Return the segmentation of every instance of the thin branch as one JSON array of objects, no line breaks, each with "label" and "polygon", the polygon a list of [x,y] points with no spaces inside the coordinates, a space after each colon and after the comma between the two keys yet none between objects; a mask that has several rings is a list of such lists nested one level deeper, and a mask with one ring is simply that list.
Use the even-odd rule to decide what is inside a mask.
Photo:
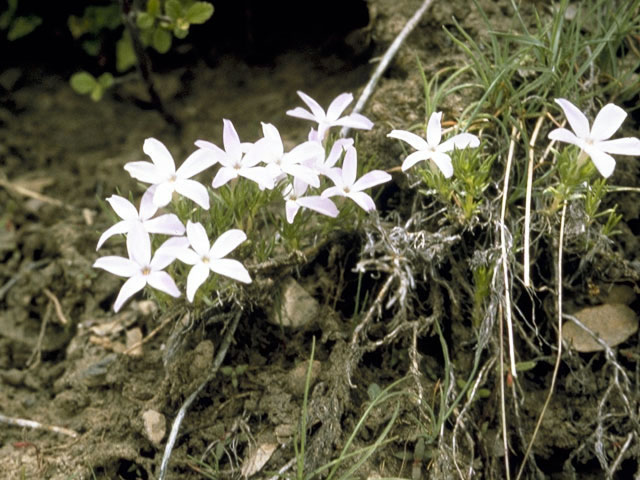
[{"label": "thin branch", "polygon": [[0,413],[0,423],[4,423],[9,425],[34,429],[40,429],[60,434],[69,436],[73,438],[78,438],[79,434],[73,430],[57,426],[45,424],[31,420],[6,416]]},{"label": "thin branch", "polygon": [[[418,23],[425,12],[432,4],[433,0],[424,0],[421,6],[407,22],[402,30],[394,40],[385,53],[359,98],[352,112],[353,113],[358,113],[361,111],[376,87],[378,81],[384,72],[404,41]],[[349,133],[350,127],[343,127],[340,133],[341,137],[346,137]]]}]

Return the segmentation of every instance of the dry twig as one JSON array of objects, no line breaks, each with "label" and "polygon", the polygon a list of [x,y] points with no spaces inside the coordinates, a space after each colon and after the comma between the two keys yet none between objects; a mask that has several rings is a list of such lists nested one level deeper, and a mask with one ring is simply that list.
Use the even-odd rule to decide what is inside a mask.
[{"label": "dry twig", "polygon": [[0,422],[10,425],[15,426],[34,429],[40,429],[52,432],[69,436],[73,438],[77,438],[79,434],[73,430],[62,427],[45,424],[31,420],[6,416],[0,413]]}]

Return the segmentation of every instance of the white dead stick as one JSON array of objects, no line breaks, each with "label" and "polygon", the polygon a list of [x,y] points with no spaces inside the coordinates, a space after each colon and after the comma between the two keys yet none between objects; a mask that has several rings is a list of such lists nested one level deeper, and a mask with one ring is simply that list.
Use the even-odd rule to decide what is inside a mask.
[{"label": "white dead stick", "polygon": [[0,414],[0,423],[5,423],[9,425],[34,429],[40,429],[69,436],[73,438],[77,438],[79,433],[67,428],[44,424],[36,421],[20,418],[10,417]]},{"label": "white dead stick", "polygon": [[[433,0],[424,0],[421,6],[407,22],[402,30],[394,40],[385,53],[359,98],[352,112],[353,113],[358,113],[361,111],[376,87],[378,81],[384,72],[406,38],[416,26],[425,12],[433,2]],[[340,133],[340,137],[346,137],[350,131],[350,127],[343,127]]]}]

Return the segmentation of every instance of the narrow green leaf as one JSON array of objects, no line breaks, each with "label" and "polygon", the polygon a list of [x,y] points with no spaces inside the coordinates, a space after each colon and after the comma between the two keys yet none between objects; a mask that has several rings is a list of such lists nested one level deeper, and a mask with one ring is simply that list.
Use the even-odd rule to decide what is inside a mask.
[{"label": "narrow green leaf", "polygon": [[138,28],[143,29],[150,29],[153,25],[155,20],[154,16],[151,15],[145,12],[139,12],[137,15],[136,21]]},{"label": "narrow green leaf", "polygon": [[170,32],[159,27],[154,33],[153,40],[153,47],[160,53],[166,53],[170,49],[172,41],[172,37]]},{"label": "narrow green leaf", "polygon": [[201,24],[205,22],[212,16],[214,9],[213,5],[207,2],[196,2],[189,7],[186,13],[185,17],[188,22],[192,24]]},{"label": "narrow green leaf", "polygon": [[80,94],[88,94],[94,89],[97,84],[95,77],[89,73],[85,71],[81,71],[73,74],[70,79],[70,84],[74,91]]}]

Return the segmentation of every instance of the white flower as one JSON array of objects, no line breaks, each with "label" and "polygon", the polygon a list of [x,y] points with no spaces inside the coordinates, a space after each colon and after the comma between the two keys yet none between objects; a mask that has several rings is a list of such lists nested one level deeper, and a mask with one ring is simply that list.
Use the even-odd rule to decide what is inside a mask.
[{"label": "white flower", "polygon": [[159,208],[165,206],[170,203],[173,192],[177,192],[183,196],[192,200],[204,209],[209,209],[209,196],[205,187],[198,182],[190,179],[190,178],[215,164],[215,158],[206,150],[197,150],[188,157],[178,170],[176,170],[174,160],[167,148],[159,141],[153,138],[149,138],[144,141],[143,150],[151,159],[153,163],[141,161],[127,163],[124,168],[129,172],[132,177],[145,183],[149,183],[156,186],[153,201],[154,205]]},{"label": "white flower", "polygon": [[444,142],[440,143],[442,135],[441,122],[442,112],[435,112],[430,115],[426,133],[426,140],[417,135],[407,131],[401,130],[393,130],[387,136],[392,138],[396,138],[405,141],[418,151],[411,154],[403,161],[402,170],[406,171],[417,163],[423,160],[431,160],[441,171],[446,178],[453,176],[453,166],[450,156],[446,153],[456,148],[477,147],[480,143],[478,138],[474,134],[462,133],[450,138]]},{"label": "white flower", "polygon": [[[121,288],[114,305],[114,311],[118,312],[124,302],[147,285],[164,292],[174,297],[180,297],[180,292],[171,276],[163,270],[176,258],[160,246],[153,258],[151,258],[151,245],[148,233],[139,226],[135,226],[129,233],[126,241],[129,258],[114,256],[107,256],[98,258],[92,267],[103,269],[115,275],[128,278]],[[174,239],[167,240],[175,245],[178,240]]]},{"label": "white flower", "polygon": [[328,176],[328,172],[333,168],[344,152],[349,146],[353,146],[354,142],[352,138],[341,138],[334,142],[329,153],[325,159],[323,149],[323,155],[315,158],[308,162],[304,162],[319,174],[326,176]]},{"label": "white flower", "polygon": [[107,239],[116,234],[127,234],[137,225],[141,225],[146,232],[168,235],[184,235],[185,227],[175,214],[167,214],[161,215],[155,218],[151,218],[157,212],[158,208],[154,205],[152,199],[156,188],[152,186],[144,193],[140,203],[140,208],[138,212],[133,204],[123,197],[117,195],[113,195],[106,199],[116,213],[122,220],[113,225],[102,234],[97,244],[96,251],[100,248]]},{"label": "white flower", "polygon": [[192,302],[197,290],[207,279],[211,271],[244,283],[252,283],[248,272],[242,264],[236,260],[223,258],[248,238],[245,233],[238,229],[231,229],[219,236],[211,247],[204,227],[199,223],[187,222],[186,228],[187,235],[191,248],[186,248],[174,250],[179,260],[193,266],[188,274],[187,283],[187,299]]},{"label": "white flower", "polygon": [[374,124],[369,119],[362,115],[357,113],[353,113],[347,116],[340,118],[340,116],[347,107],[353,101],[353,95],[349,93],[345,93],[341,94],[332,101],[326,113],[316,101],[301,91],[296,92],[311,110],[309,111],[301,107],[286,111],[287,115],[317,122],[318,124],[317,138],[314,133],[314,138],[324,140],[329,129],[333,126],[340,126],[358,129],[370,130]]},{"label": "white flower", "polygon": [[298,179],[294,179],[293,184],[288,186],[283,195],[286,201],[285,209],[288,223],[293,223],[295,216],[301,207],[310,209],[322,214],[335,218],[339,212],[336,206],[329,198],[325,198],[316,195],[304,197],[308,187],[306,183]]},{"label": "white flower", "polygon": [[324,156],[324,150],[320,143],[308,141],[296,146],[289,152],[285,153],[281,137],[276,127],[272,124],[262,123],[264,137],[256,142],[249,150],[244,159],[252,165],[261,161],[265,163],[271,177],[275,179],[282,178],[283,174],[287,174],[299,179],[317,188],[320,184],[318,176],[312,169],[302,163]]},{"label": "white flower", "polygon": [[259,184],[261,188],[273,189],[274,185],[274,180],[265,167],[256,166],[260,160],[259,158],[249,158],[244,154],[251,149],[250,144],[246,144],[241,143],[238,135],[231,121],[223,118],[223,137],[224,151],[212,143],[200,140],[195,143],[202,150],[212,152],[216,159],[222,166],[218,171],[212,182],[213,188],[218,188],[233,179],[242,176]]},{"label": "white flower", "polygon": [[640,155],[640,138],[630,137],[608,140],[620,127],[627,115],[621,108],[613,104],[606,104],[596,116],[591,129],[587,118],[577,107],[567,100],[559,98],[555,100],[562,109],[573,131],[563,128],[555,129],[548,134],[550,139],[577,145],[585,154],[589,156],[602,176],[606,178],[612,174],[616,163],[614,158],[609,154],[632,155]]},{"label": "white flower", "polygon": [[336,168],[329,170],[328,175],[336,186],[327,189],[322,192],[322,197],[343,196],[350,198],[366,211],[375,210],[375,204],[372,198],[367,194],[363,192],[363,190],[376,186],[391,180],[391,175],[381,170],[375,170],[367,173],[356,181],[357,169],[357,154],[354,147],[350,146],[347,148],[342,168]]}]

